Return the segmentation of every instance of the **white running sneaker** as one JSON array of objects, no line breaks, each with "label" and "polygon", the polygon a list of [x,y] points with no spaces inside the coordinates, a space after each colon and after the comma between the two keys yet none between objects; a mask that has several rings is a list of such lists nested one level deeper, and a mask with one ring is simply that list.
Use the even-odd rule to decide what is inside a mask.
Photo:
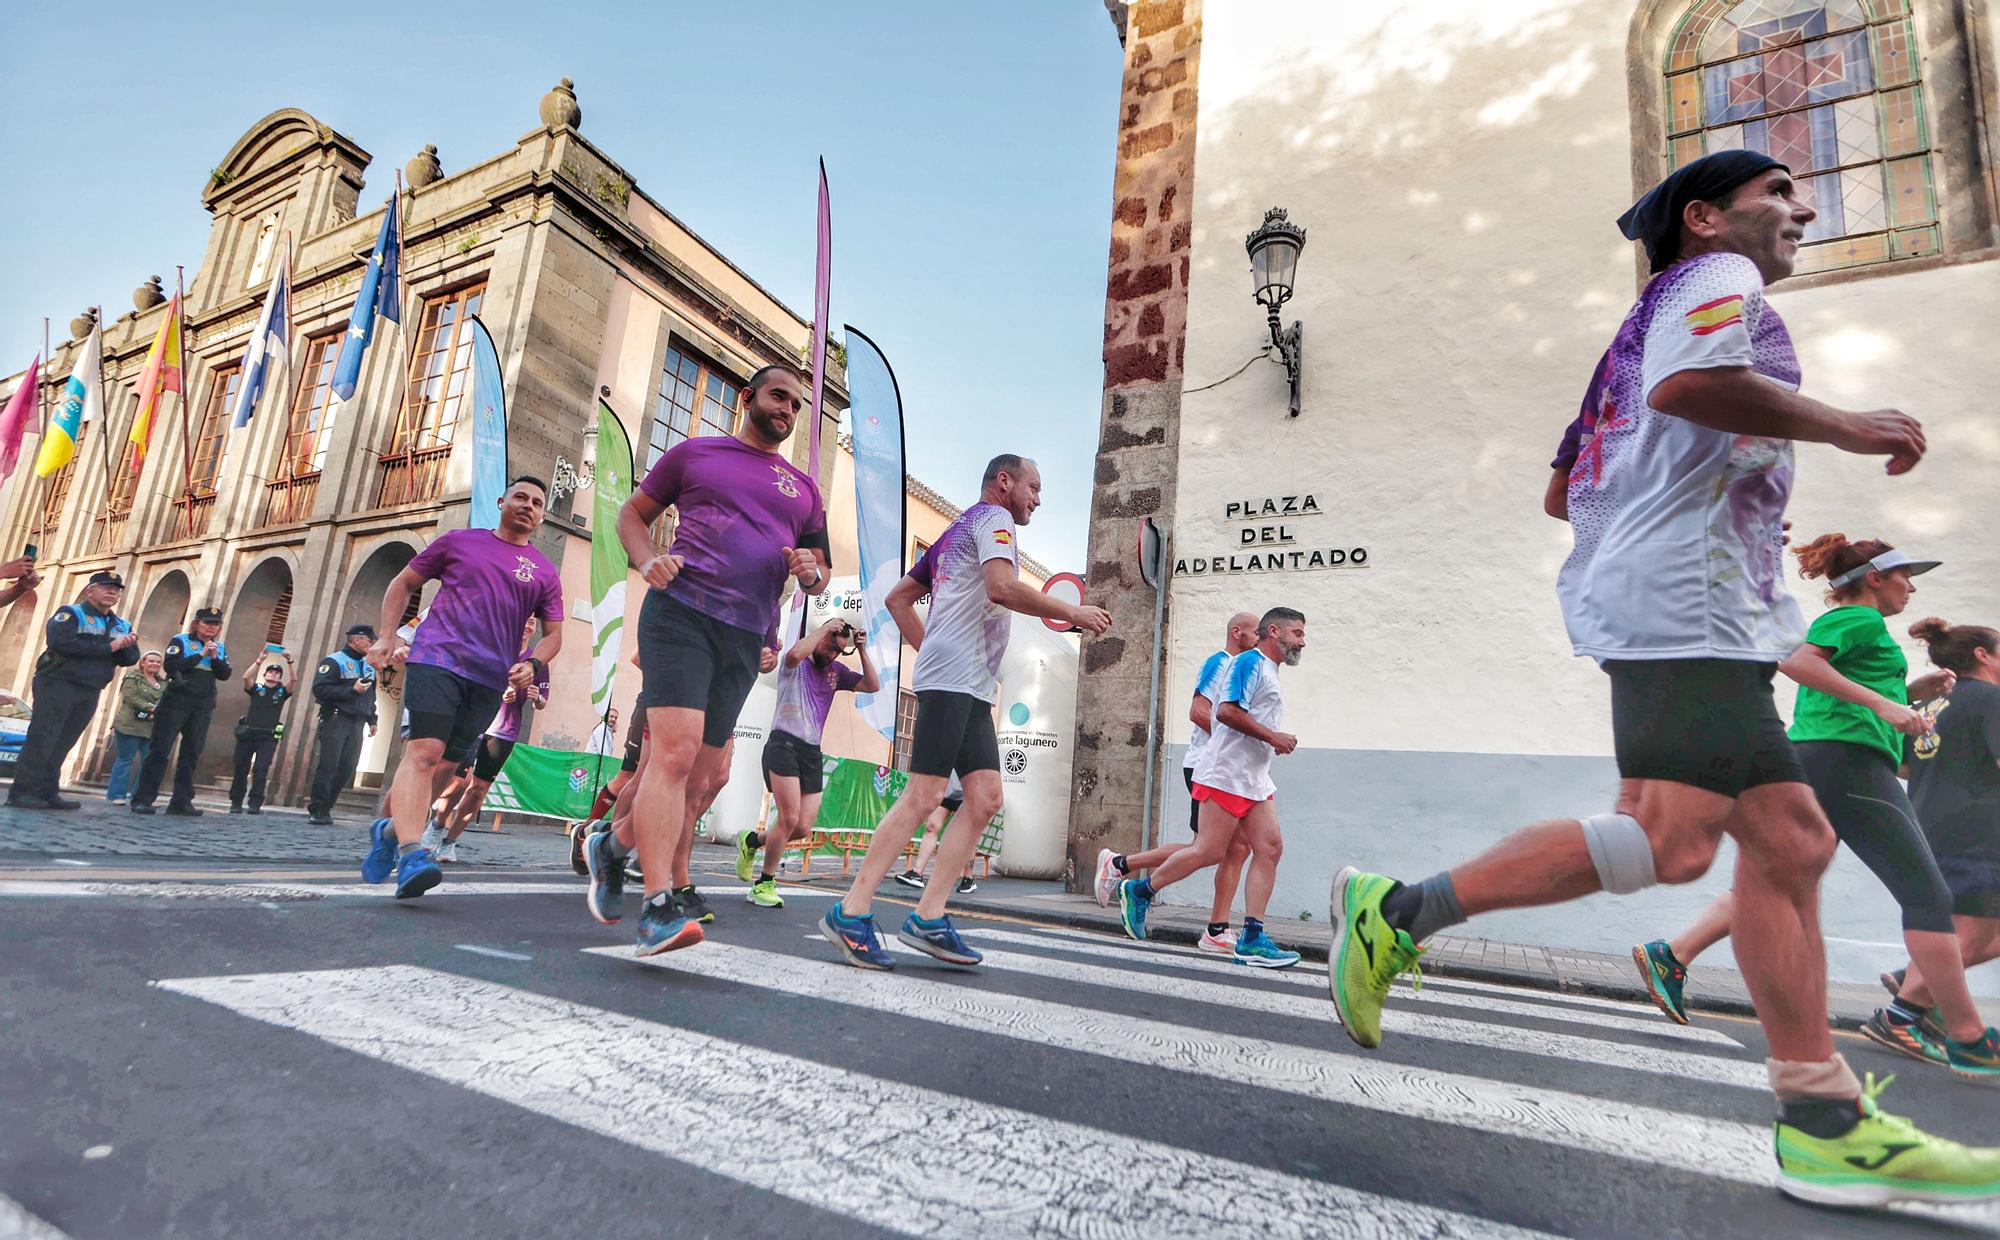
[{"label": "white running sneaker", "polygon": [[444,831],[433,819],[428,819],[420,841],[420,847],[435,854],[442,847]]},{"label": "white running sneaker", "polygon": [[436,859],[441,863],[458,863],[457,844],[454,840],[443,844],[436,852]]},{"label": "white running sneaker", "polygon": [[1109,849],[1101,849],[1097,859],[1094,881],[1094,895],[1101,907],[1108,907],[1120,881],[1125,877],[1117,871],[1114,863],[1115,853]]},{"label": "white running sneaker", "polygon": [[1226,930],[1220,935],[1205,932],[1199,941],[1198,947],[1202,950],[1219,954],[1234,956],[1237,943],[1237,933],[1233,930]]}]

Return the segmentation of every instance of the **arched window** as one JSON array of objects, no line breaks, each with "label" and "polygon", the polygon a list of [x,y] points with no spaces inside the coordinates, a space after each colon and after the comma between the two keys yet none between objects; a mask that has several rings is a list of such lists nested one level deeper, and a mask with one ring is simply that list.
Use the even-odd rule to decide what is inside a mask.
[{"label": "arched window", "polygon": [[1920,80],[1921,68],[1908,0],[1697,0],[1684,14],[1667,44],[1666,79],[1670,167],[1678,167],[1705,153],[1740,147],[1764,152],[1789,166],[1818,217],[1809,228],[1796,271],[1801,274],[1931,255],[1942,251],[1931,129]]}]

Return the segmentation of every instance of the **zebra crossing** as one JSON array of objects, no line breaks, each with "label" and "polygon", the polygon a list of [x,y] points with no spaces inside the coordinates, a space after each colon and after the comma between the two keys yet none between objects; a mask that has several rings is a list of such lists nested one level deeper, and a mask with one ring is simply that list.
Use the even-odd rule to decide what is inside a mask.
[{"label": "zebra crossing", "polygon": [[[966,923],[987,964],[961,972],[906,952],[890,975],[851,969],[792,918],[780,935],[635,960],[625,944],[572,948],[550,968],[495,959],[178,977],[158,981],[160,991],[423,1077],[437,1106],[462,1090],[658,1157],[677,1174],[714,1177],[885,1233],[933,1236],[1522,1236],[1552,1234],[1752,1235],[1811,1230],[1817,1216],[1777,1199],[1760,1051],[1715,1026],[1672,1026],[1642,1006],[1438,978],[1391,1004],[1383,1052],[1358,1052],[1332,1024],[1323,968],[1268,975],[1191,951],[1076,932]],[[2000,1209],[1921,1210],[1962,1227],[2000,1230]],[[1896,1230],[1898,1214],[1869,1216],[1875,1235]],[[730,1224],[689,1218],[688,1229],[727,1234]],[[741,1019],[747,1010],[783,1014],[762,1024]]]}]

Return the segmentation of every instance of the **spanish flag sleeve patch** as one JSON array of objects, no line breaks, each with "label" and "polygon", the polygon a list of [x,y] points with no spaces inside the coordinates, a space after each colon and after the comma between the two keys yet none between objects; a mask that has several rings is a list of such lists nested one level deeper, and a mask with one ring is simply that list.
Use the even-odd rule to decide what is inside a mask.
[{"label": "spanish flag sleeve patch", "polygon": [[1741,295],[1732,294],[1697,306],[1687,312],[1685,318],[1691,333],[1696,336],[1705,336],[1732,326],[1742,325],[1743,299]]},{"label": "spanish flag sleeve patch", "polygon": [[992,538],[995,543],[1003,545],[1011,544],[1012,539],[1010,530],[1000,529],[992,532]]}]

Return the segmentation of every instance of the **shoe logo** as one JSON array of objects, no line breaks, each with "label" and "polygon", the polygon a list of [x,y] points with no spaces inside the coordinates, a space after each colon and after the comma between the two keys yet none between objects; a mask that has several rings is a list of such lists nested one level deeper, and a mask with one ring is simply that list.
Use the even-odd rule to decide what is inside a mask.
[{"label": "shoe logo", "polygon": [[1367,957],[1371,971],[1375,965],[1375,949],[1371,938],[1366,932],[1366,924],[1370,916],[1369,911],[1364,910],[1356,917],[1355,924],[1356,936]]},{"label": "shoe logo", "polygon": [[1860,1170],[1876,1171],[1904,1152],[1918,1148],[1918,1143],[1891,1143],[1882,1146],[1882,1154],[1870,1161],[1859,1156],[1848,1156],[1844,1161]]}]

